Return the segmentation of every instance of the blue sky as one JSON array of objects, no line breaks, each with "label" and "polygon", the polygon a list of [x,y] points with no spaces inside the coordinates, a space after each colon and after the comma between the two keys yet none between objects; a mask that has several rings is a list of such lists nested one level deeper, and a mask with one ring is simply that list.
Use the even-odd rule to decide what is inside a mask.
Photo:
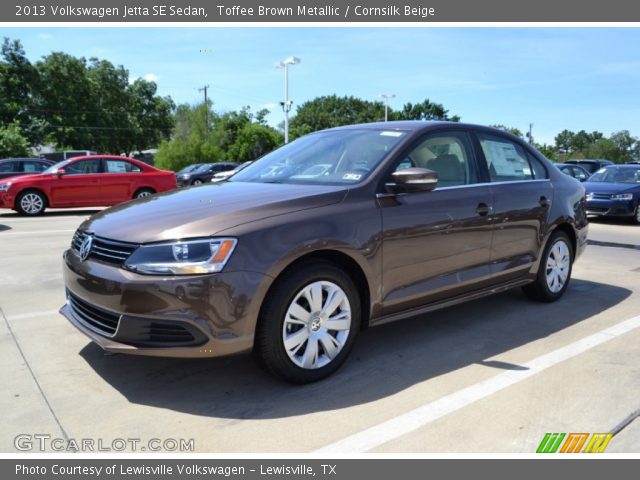
[{"label": "blue sky", "polygon": [[226,111],[249,105],[255,111],[264,107],[271,108],[269,122],[275,125],[283,119],[278,102],[283,99],[284,72],[273,67],[274,62],[292,55],[300,57],[303,62],[290,68],[290,96],[295,106],[320,95],[351,95],[375,101],[381,93],[395,94],[389,105],[398,109],[406,102],[418,102],[426,97],[441,104],[467,122],[482,124],[503,124],[526,130],[532,121],[535,140],[550,143],[561,129],[611,132],[626,129],[640,136],[640,28],[335,28],[248,27],[232,28],[205,27],[165,28],[28,28],[2,28],[1,35],[21,40],[30,59],[35,61],[53,51],[62,51],[76,56],[97,57],[126,67],[132,77],[146,77],[157,82],[160,94],[169,95],[178,103],[197,103],[203,98],[198,88],[208,83],[215,110]]}]

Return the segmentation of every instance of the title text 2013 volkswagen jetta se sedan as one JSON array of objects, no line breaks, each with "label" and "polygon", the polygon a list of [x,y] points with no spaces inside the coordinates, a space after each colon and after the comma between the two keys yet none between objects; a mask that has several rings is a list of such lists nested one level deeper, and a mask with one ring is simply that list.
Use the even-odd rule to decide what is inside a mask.
[{"label": "title text 2013 volkswagen jetta se sedan", "polygon": [[104,210],[81,224],[63,258],[67,300],[61,311],[75,326],[106,350],[144,355],[201,357],[225,355],[253,349],[270,371],[294,383],[319,380],[336,370],[346,358],[360,329],[521,286],[529,297],[547,302],[559,299],[568,287],[573,262],[586,245],[587,227],[583,186],[556,169],[543,156],[513,135],[485,127],[441,122],[392,122],[344,127],[310,134],[274,151],[222,183],[164,193]]}]

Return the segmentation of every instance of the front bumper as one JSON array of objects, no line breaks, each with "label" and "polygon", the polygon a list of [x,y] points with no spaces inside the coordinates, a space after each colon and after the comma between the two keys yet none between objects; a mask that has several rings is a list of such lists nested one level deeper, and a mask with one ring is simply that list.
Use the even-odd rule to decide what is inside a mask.
[{"label": "front bumper", "polygon": [[628,217],[635,215],[636,203],[632,200],[601,200],[595,199],[586,202],[586,209],[587,215],[594,216],[605,216]]},{"label": "front bumper", "polygon": [[63,273],[67,294],[67,302],[60,311],[74,326],[106,351],[154,356],[189,357],[210,357],[228,355],[250,350],[253,345],[255,327],[263,297],[270,281],[265,275],[249,272],[230,272],[199,276],[160,277],[135,274],[115,266],[90,259],[83,263],[71,249],[63,254]]},{"label": "front bumper", "polygon": [[6,192],[0,192],[0,208],[2,208],[13,209],[15,205],[15,200],[13,196]]}]

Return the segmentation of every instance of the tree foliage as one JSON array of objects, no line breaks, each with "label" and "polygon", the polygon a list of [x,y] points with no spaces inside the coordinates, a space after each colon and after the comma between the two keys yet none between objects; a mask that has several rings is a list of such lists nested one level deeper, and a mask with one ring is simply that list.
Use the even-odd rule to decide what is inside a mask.
[{"label": "tree foliage", "polygon": [[[177,171],[190,164],[214,162],[227,160],[240,162],[257,159],[283,143],[282,134],[264,123],[265,112],[261,110],[255,116],[247,106],[238,112],[234,111],[221,114],[213,112],[211,103],[195,106],[181,105],[176,109],[175,124],[171,140],[165,141],[160,144],[156,158],[156,164],[160,167]],[[210,129],[208,129],[205,120],[208,116]]]},{"label": "tree foliage", "polygon": [[157,84],[140,79],[130,83],[129,72],[122,66],[115,66],[107,60],[78,58],[61,52],[51,53],[34,64],[30,63],[19,41],[5,38],[2,47],[0,62],[0,119],[4,125],[14,122],[33,147],[47,142],[55,143],[60,148],[87,149],[117,154],[154,147],[161,140],[168,137],[172,128],[173,101],[168,97],[157,96]]},{"label": "tree foliage", "polygon": [[28,145],[28,139],[23,136],[17,124],[13,123],[5,126],[0,125],[0,158],[11,157],[24,157],[29,156]]}]

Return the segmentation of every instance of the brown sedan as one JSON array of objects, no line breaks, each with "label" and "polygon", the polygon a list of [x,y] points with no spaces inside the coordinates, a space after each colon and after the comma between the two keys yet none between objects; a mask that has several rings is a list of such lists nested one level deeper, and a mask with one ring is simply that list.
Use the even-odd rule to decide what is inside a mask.
[{"label": "brown sedan", "polygon": [[67,300],[61,311],[78,329],[108,351],[148,355],[202,357],[226,355],[253,349],[272,372],[292,382],[313,382],[335,371],[346,358],[360,329],[412,316],[519,286],[529,297],[546,302],[558,300],[567,289],[573,262],[585,247],[587,238],[584,188],[520,139],[493,128],[442,122],[389,122],[345,127],[309,134],[263,157],[225,182],[161,194],[104,210],[81,224],[63,258]]}]

